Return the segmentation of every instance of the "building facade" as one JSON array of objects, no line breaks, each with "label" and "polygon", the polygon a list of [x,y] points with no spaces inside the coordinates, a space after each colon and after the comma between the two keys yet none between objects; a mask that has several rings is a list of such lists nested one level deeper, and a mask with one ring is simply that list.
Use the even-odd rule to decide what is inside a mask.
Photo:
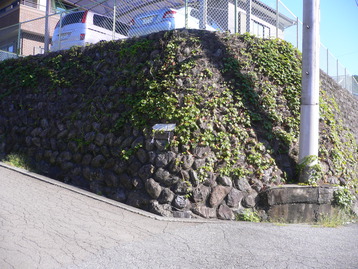
[{"label": "building facade", "polygon": [[[0,51],[9,53],[10,54],[16,54],[25,56],[43,53],[44,49],[44,42],[46,7],[46,0],[5,0],[0,2]],[[56,2],[52,1],[50,11],[49,22],[50,38],[52,35],[56,24],[59,20],[59,16],[55,14],[56,7]]]}]

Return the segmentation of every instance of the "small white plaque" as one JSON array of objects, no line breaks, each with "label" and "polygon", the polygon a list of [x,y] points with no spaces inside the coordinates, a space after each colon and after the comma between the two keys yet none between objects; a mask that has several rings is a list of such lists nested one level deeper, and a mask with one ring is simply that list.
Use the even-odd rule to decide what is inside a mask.
[{"label": "small white plaque", "polygon": [[155,124],[152,128],[154,129],[152,130],[159,131],[173,131],[175,129],[176,125],[177,124]]}]

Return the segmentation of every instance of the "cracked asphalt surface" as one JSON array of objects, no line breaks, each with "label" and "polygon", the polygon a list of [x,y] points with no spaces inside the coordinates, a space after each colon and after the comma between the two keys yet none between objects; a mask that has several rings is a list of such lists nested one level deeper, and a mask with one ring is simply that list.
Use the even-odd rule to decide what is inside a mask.
[{"label": "cracked asphalt surface", "polygon": [[246,268],[358,268],[358,223],[336,228],[321,228],[303,224],[287,225],[277,225],[269,223],[257,223],[218,221],[193,221],[173,220],[153,215],[55,181],[41,176],[0,164],[0,269],[14,268],[19,269],[43,268],[47,269],[56,268],[76,269],[91,268]]}]

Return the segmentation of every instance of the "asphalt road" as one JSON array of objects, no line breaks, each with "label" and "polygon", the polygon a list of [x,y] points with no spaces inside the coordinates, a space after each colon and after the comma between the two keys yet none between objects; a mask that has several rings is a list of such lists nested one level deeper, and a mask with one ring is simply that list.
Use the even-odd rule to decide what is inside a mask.
[{"label": "asphalt road", "polygon": [[218,221],[204,222],[175,220],[162,218],[40,176],[21,170],[12,170],[0,163],[0,269],[14,268],[21,269],[42,268],[46,269],[57,268],[77,269],[88,268],[298,268],[358,268],[358,223],[336,228],[323,228],[302,224],[280,225],[268,223],[257,223]]}]

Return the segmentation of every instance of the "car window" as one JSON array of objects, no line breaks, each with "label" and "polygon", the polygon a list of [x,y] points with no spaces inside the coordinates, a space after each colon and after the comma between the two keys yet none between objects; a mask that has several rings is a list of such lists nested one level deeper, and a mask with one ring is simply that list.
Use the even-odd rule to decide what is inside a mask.
[{"label": "car window", "polygon": [[[100,27],[104,28],[111,31],[113,30],[113,22],[112,18],[107,17],[99,15],[94,14],[93,19],[93,24]],[[117,21],[115,27],[115,31],[123,35],[127,35],[128,33],[129,26],[123,23]]]},{"label": "car window", "polygon": [[[197,19],[200,19],[201,15],[200,17],[200,13],[199,10],[193,9],[190,14],[191,16]],[[208,24],[211,24],[209,25],[213,24],[213,21],[211,17],[207,16],[207,20]]]},{"label": "car window", "polygon": [[62,27],[66,25],[77,23],[81,23],[82,18],[84,14],[84,12],[77,12],[75,13],[69,14],[64,17],[62,21]]},{"label": "car window", "polygon": [[113,26],[113,21],[112,19],[107,17],[94,14],[93,19],[93,24],[100,27],[110,30],[112,30]]},{"label": "car window", "polygon": [[128,34],[129,29],[129,25],[122,23],[117,21],[116,24],[116,32],[123,35],[127,36]]}]

